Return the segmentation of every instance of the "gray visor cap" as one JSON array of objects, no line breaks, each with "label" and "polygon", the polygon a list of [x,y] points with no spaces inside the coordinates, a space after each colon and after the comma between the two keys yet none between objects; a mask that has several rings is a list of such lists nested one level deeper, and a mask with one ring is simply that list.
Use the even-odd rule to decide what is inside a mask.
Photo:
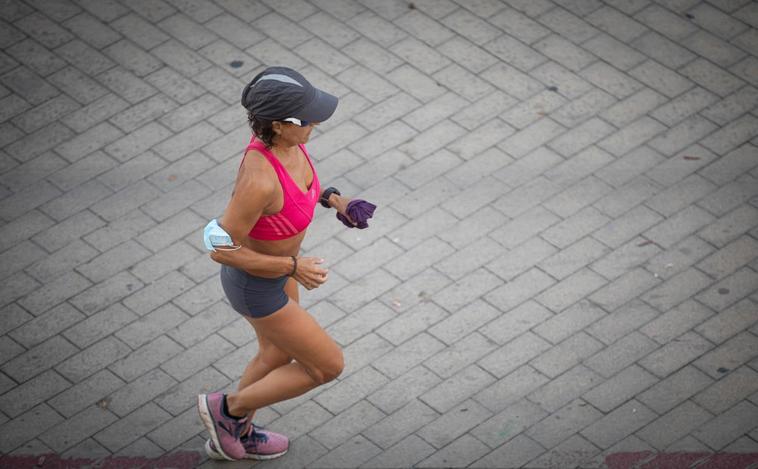
[{"label": "gray visor cap", "polygon": [[314,87],[299,73],[287,67],[269,67],[254,78],[243,90],[241,104],[256,117],[268,120],[279,120],[292,117],[309,122],[322,122],[328,119],[335,111],[338,103],[338,98]]}]

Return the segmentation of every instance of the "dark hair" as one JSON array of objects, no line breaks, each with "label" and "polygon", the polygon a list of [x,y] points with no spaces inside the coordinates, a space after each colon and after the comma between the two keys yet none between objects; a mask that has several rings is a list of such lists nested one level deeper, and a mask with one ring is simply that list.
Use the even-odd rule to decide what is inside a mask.
[{"label": "dark hair", "polygon": [[275,135],[272,125],[274,121],[256,118],[252,112],[248,110],[248,124],[257,138],[261,140],[268,149],[271,149]]}]

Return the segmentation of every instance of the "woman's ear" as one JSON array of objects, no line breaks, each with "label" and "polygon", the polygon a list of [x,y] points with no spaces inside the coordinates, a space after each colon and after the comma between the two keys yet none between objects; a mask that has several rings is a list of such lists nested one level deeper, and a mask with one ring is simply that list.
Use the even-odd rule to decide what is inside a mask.
[{"label": "woman's ear", "polygon": [[281,129],[282,125],[280,122],[276,121],[272,122],[272,129],[276,136],[281,135]]}]

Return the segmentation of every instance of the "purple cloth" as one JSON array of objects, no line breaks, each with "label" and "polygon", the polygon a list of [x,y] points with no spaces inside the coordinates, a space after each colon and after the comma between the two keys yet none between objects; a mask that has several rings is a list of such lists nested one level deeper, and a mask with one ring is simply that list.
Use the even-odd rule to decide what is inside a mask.
[{"label": "purple cloth", "polygon": [[358,224],[354,226],[344,215],[338,212],[337,217],[344,225],[352,228],[356,227],[360,229],[364,229],[368,227],[367,220],[373,216],[376,206],[362,199],[354,199],[349,202],[346,209],[347,214]]}]

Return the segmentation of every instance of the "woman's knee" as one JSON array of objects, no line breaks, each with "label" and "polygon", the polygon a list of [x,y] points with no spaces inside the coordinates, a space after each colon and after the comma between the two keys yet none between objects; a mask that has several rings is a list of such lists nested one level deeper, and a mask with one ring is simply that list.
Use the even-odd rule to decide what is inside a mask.
[{"label": "woman's knee", "polygon": [[311,369],[311,375],[318,384],[324,384],[334,380],[341,374],[344,368],[344,358],[341,350],[337,349],[337,350],[319,363],[318,362],[312,371]]}]

